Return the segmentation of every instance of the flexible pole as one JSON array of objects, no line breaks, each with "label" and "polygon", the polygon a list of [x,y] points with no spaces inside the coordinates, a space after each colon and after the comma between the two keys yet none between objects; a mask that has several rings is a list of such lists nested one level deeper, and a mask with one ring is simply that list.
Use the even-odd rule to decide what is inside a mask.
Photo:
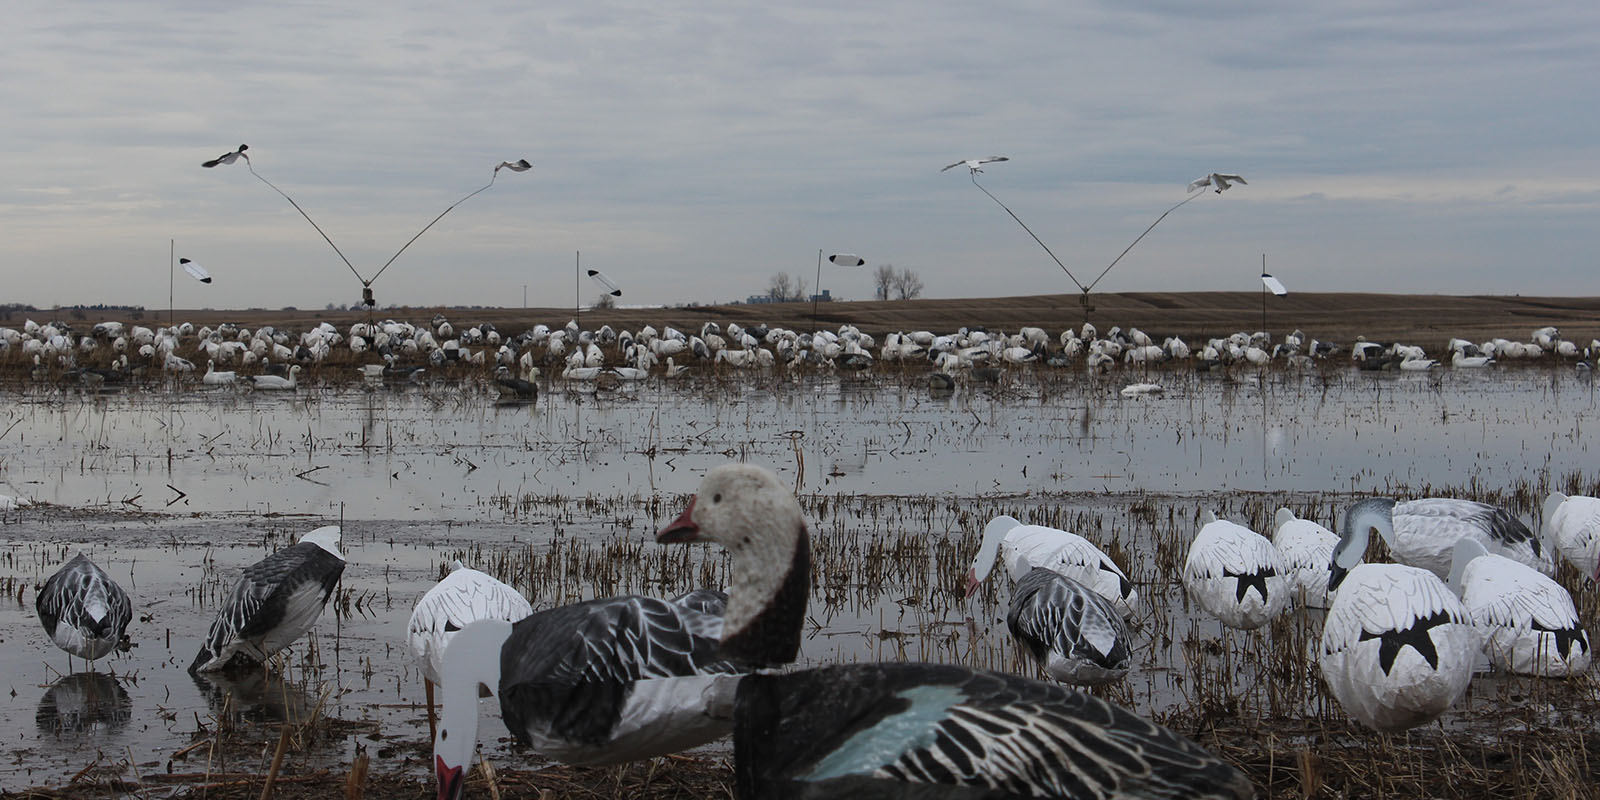
[{"label": "flexible pole", "polygon": [[1045,243],[1013,212],[1003,203],[985,188],[975,180],[976,171],[974,169],[969,176],[974,184],[1012,217],[1047,253],[1080,289],[1087,292],[1087,288],[1080,282],[1075,277],[1055,255]]},{"label": "flexible pole", "polygon": [[169,239],[169,328],[172,328],[174,324],[174,291],[175,269],[175,239]]},{"label": "flexible pole", "polygon": [[577,318],[577,323],[581,331],[581,281],[580,277],[581,257],[581,251],[575,251],[575,310]]},{"label": "flexible pole", "polygon": [[1170,208],[1162,214],[1142,233],[1119,254],[1102,272],[1099,276],[1084,289],[1085,293],[1092,289],[1129,251],[1174,210],[1203,195],[1203,191],[1197,194],[1193,194]]},{"label": "flexible pole", "polygon": [[818,307],[820,295],[820,276],[823,250],[819,249],[817,259],[817,263],[816,280],[813,291],[813,330],[816,331],[818,324]]}]

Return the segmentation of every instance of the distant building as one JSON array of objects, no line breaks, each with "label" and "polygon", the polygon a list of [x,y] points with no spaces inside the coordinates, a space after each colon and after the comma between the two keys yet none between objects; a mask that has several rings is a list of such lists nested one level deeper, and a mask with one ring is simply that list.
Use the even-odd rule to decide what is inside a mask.
[{"label": "distant building", "polygon": [[831,302],[833,298],[831,296],[830,290],[824,288],[821,293],[811,295],[808,299],[812,302]]}]

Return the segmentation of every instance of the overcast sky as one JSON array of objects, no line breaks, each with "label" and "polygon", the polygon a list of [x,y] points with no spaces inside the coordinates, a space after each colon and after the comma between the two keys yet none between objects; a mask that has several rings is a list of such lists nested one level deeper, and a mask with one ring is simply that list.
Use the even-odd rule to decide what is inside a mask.
[{"label": "overcast sky", "polygon": [[[824,268],[823,285],[852,300],[870,297],[870,269],[885,262],[919,272],[932,298],[1070,292],[1074,286],[1037,244],[949,162],[991,154],[1011,157],[978,176],[1086,283],[1206,172],[1239,172],[1250,182],[1175,210],[1100,283],[1100,291],[1256,289],[1261,256],[1292,290],[1600,295],[1595,251],[1600,235],[1600,5],[1577,2],[1272,2],[806,3],[804,9],[712,2],[256,3],[16,1],[0,34],[0,220],[5,302],[167,304],[169,244],[216,275],[215,284],[178,283],[178,307],[315,307],[359,298],[357,279],[293,207],[239,164],[204,170],[199,163],[248,142],[256,171],[298,201],[367,277],[444,208],[486,183],[496,162],[526,157],[536,165],[461,204],[411,247],[374,285],[380,303],[521,305],[571,305],[575,251],[617,280],[630,304],[726,301],[759,292],[780,269],[812,282],[819,250],[861,254],[866,269]],[[600,293],[584,280],[585,304]]]}]

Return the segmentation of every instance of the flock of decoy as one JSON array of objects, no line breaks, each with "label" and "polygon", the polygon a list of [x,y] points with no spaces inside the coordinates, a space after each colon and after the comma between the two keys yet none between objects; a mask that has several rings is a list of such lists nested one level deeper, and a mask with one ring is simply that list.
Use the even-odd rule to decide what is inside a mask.
[{"label": "flock of decoy", "polygon": [[[1238,332],[1193,346],[1175,335],[1158,342],[1138,328],[1111,328],[1102,336],[1091,323],[1053,336],[1040,327],[1025,326],[1011,334],[969,326],[944,335],[929,331],[891,332],[878,339],[854,326],[805,332],[770,326],[706,323],[690,334],[669,326],[617,331],[607,324],[590,331],[571,321],[561,328],[540,324],[514,336],[504,335],[488,322],[459,329],[440,314],[425,326],[394,320],[353,324],[343,331],[326,322],[299,334],[266,325],[254,330],[235,325],[151,327],[108,320],[81,334],[68,324],[27,321],[21,329],[0,326],[0,361],[21,357],[36,381],[74,381],[94,389],[153,378],[197,379],[205,386],[239,386],[260,390],[296,390],[301,371],[343,364],[368,384],[422,379],[431,370],[491,376],[501,394],[512,399],[536,398],[540,381],[548,378],[615,386],[656,376],[672,378],[699,367],[720,370],[779,369],[868,370],[880,363],[927,366],[932,389],[951,388],[959,381],[994,382],[1008,369],[1030,365],[1108,372],[1120,365],[1142,367],[1167,362],[1192,365],[1199,372],[1241,365],[1303,367],[1341,357],[1363,370],[1427,371],[1447,364],[1456,369],[1488,368],[1499,360],[1551,359],[1586,371],[1600,348],[1600,339],[1581,347],[1550,326],[1534,330],[1526,342],[1497,338],[1477,344],[1455,338],[1435,358],[1416,345],[1364,341],[1339,346],[1295,331],[1275,342],[1267,332]],[[1130,385],[1128,395],[1159,391],[1159,384]]]},{"label": "flock of decoy", "polygon": [[[439,797],[458,798],[476,749],[480,691],[496,697],[511,736],[547,759],[576,764],[612,763],[659,756],[733,735],[735,783],[739,797],[1251,797],[1251,783],[1230,764],[1168,729],[1067,686],[946,664],[879,663],[782,670],[797,659],[812,581],[809,530],[794,493],[763,467],[734,463],[709,471],[684,511],[655,535],[659,543],[710,542],[731,556],[728,592],[703,588],[672,599],[636,596],[602,598],[536,611],[516,589],[459,563],[418,601],[408,625],[410,649],[425,677]],[[1227,627],[1258,629],[1296,603],[1327,610],[1317,653],[1323,680],[1351,717],[1380,731],[1401,731],[1436,719],[1462,695],[1484,653],[1498,670],[1545,677],[1579,676],[1589,668],[1592,643],[1568,593],[1550,577],[1563,557],[1587,579],[1600,581],[1600,499],[1552,494],[1545,503],[1541,536],[1500,508],[1460,499],[1362,500],[1345,511],[1339,534],[1280,509],[1271,539],[1205,512],[1181,575],[1190,598]],[[1133,643],[1125,621],[1141,603],[1125,572],[1092,542],[1074,534],[1001,516],[987,524],[966,582],[969,597],[1002,560],[1012,579],[1007,626],[1055,682],[1089,686],[1119,679],[1131,669]],[[257,669],[314,626],[345,567],[337,527],[324,527],[245,569],[189,671]],[[105,655],[123,638],[133,605],[121,588],[80,553],[45,583],[36,600],[40,620],[61,649],[89,660]],[[1375,531],[1398,563],[1360,563]],[[433,717],[435,684],[443,693],[440,717]]]}]

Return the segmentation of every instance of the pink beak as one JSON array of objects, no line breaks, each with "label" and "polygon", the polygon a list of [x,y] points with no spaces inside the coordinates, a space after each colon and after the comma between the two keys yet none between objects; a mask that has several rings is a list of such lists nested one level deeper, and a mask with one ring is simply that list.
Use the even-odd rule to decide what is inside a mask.
[{"label": "pink beak", "polygon": [[657,532],[656,537],[658,543],[680,543],[694,541],[698,536],[700,530],[692,518],[696,497],[691,497],[689,504],[681,514],[666,526]]},{"label": "pink beak", "polygon": [[464,787],[464,781],[463,768],[459,766],[451,767],[446,765],[441,757],[436,755],[436,774],[438,790],[438,800],[459,800],[463,793]]},{"label": "pink beak", "polygon": [[973,594],[977,592],[981,584],[976,577],[975,570],[969,569],[966,577],[965,588],[965,597],[970,598]]}]

